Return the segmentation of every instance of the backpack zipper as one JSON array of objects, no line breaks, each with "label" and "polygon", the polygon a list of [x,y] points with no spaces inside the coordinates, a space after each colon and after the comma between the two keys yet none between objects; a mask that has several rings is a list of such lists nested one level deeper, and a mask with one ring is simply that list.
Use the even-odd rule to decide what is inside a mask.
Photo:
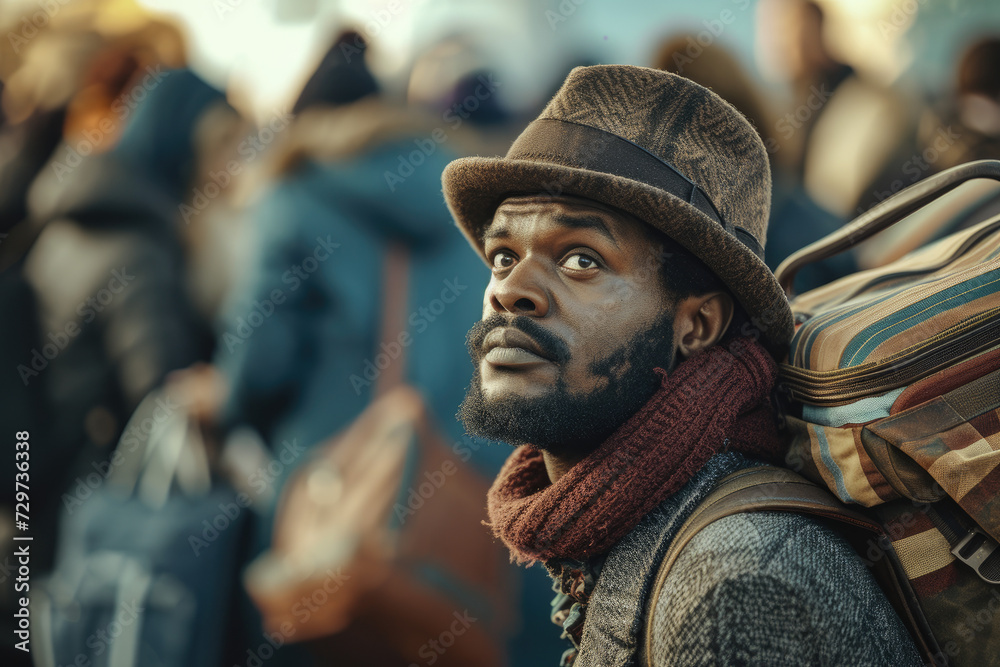
[{"label": "backpack zipper", "polygon": [[779,386],[796,400],[818,406],[828,406],[842,404],[909,385],[936,372],[994,348],[1000,346],[1000,306],[982,312],[888,358],[854,367],[824,371],[811,371],[789,364],[781,364]]}]

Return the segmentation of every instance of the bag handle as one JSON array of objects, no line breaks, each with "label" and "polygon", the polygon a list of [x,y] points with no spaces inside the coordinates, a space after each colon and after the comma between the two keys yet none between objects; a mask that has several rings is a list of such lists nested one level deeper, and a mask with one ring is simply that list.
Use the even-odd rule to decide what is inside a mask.
[{"label": "bag handle", "polygon": [[162,387],[153,390],[142,399],[124,428],[106,480],[128,498],[137,494],[143,502],[154,508],[162,507],[170,496],[172,484],[176,481],[183,493],[190,496],[204,495],[212,488],[211,469],[207,447],[198,426],[188,413],[185,405],[172,405],[172,400]]},{"label": "bag handle", "polygon": [[870,538],[875,537],[883,556],[872,565],[873,574],[921,652],[931,658],[939,653],[939,647],[892,546],[879,524],[863,514],[847,507],[825,490],[790,470],[766,465],[741,470],[722,479],[715,488],[695,509],[678,531],[661,563],[647,606],[645,629],[645,653],[648,667],[652,667],[653,617],[665,580],[684,548],[701,530],[718,519],[743,512],[762,511],[781,511],[812,515],[835,521],[844,536],[857,551],[861,547],[862,553]]},{"label": "bag handle", "polygon": [[775,276],[789,298],[794,295],[794,279],[800,269],[809,264],[831,257],[849,249],[899,221],[967,181],[982,178],[1000,181],[1000,160],[978,160],[951,168],[913,184],[875,206],[838,230],[790,255],[776,269]]},{"label": "bag handle", "polygon": [[376,399],[384,395],[391,389],[402,384],[405,376],[406,356],[407,345],[402,344],[402,333],[408,331],[407,320],[409,261],[409,252],[405,245],[395,243],[388,247],[383,262],[383,293],[381,319],[380,343],[376,356],[396,344],[400,349],[398,358],[390,358],[387,367],[381,370],[375,382],[374,396]]}]

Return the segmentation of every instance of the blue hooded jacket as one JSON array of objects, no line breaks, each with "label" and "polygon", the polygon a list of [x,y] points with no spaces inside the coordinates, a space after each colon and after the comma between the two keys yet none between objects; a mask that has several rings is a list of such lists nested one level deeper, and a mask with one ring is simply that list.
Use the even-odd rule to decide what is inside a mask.
[{"label": "blue hooded jacket", "polygon": [[[385,259],[391,245],[408,247],[409,281],[405,314],[411,343],[405,347],[405,381],[420,391],[442,432],[451,439],[457,460],[469,463],[492,479],[510,452],[510,448],[469,438],[455,416],[474,370],[465,346],[465,333],[482,315],[482,299],[490,272],[454,225],[441,195],[440,174],[454,155],[448,141],[434,142],[427,131],[407,133],[398,129],[343,159],[312,158],[299,162],[264,195],[251,214],[256,250],[245,287],[227,310],[219,329],[216,363],[226,373],[233,391],[227,411],[229,421],[250,423],[261,432],[275,454],[311,449],[352,422],[373,399],[380,360]],[[550,587],[543,569],[519,570],[511,568],[522,592],[520,629],[509,644],[509,664],[525,667],[554,664],[563,649],[548,620]],[[274,508],[260,520],[254,548],[259,551],[269,545]],[[284,466],[274,485],[276,496],[304,453],[293,464]],[[329,135],[314,137],[317,143],[336,139]]]}]

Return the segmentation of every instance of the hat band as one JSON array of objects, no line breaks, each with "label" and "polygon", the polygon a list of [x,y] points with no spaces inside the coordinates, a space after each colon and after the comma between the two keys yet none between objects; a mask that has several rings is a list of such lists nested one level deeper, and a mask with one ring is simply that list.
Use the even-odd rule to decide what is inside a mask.
[{"label": "hat band", "polygon": [[639,145],[607,131],[574,122],[551,118],[533,120],[514,143],[507,154],[507,159],[529,159],[548,158],[556,162],[635,180],[678,197],[721,225],[724,229],[763,260],[763,248],[755,237],[745,230],[727,223],[720,214],[704,190],[671,165]]}]

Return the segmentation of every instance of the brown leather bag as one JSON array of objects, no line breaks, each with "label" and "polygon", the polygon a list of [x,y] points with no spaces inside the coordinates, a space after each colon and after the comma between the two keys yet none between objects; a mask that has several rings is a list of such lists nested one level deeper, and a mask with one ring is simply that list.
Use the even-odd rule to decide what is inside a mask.
[{"label": "brown leather bag", "polygon": [[[376,399],[346,430],[315,449],[315,455],[288,481],[279,505],[272,548],[248,567],[244,584],[262,614],[267,631],[280,633],[284,642],[311,640],[309,648],[339,665],[384,665],[497,666],[505,664],[503,642],[514,611],[507,553],[483,525],[488,480],[459,459],[436,428],[420,393],[401,382],[403,354],[380,375]],[[395,340],[405,324],[406,251],[395,250],[387,256],[382,340]]]}]

